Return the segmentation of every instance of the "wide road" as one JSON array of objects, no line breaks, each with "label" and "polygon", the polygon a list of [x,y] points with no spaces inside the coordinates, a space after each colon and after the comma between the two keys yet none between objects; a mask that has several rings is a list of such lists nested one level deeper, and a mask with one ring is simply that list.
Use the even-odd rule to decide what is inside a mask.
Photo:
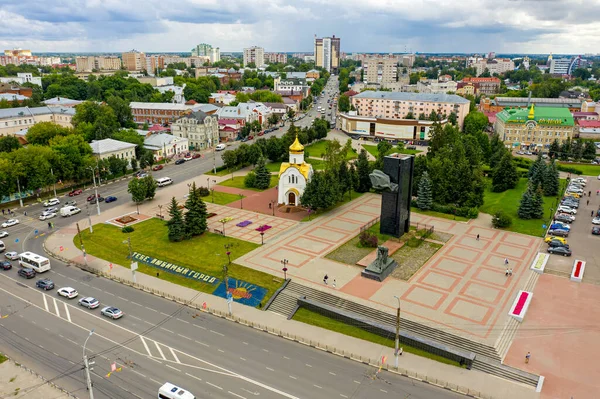
[{"label": "wide road", "polygon": [[[198,398],[418,398],[456,398],[460,395],[385,372],[377,376],[373,368],[212,316],[198,313],[184,306],[85,272],[52,259],[52,270],[31,280],[18,277],[16,261],[12,270],[0,272],[0,349],[18,362],[28,366],[80,397],[87,397],[82,367],[83,345],[90,331],[95,330],[87,345],[87,354],[96,362],[92,374],[95,398],[155,398],[159,387],[167,381],[177,384],[195,393]],[[9,252],[27,250],[43,254],[42,243],[48,230],[46,223],[36,219],[42,208],[36,205],[28,208],[28,216],[19,213],[20,224],[6,229],[11,235],[3,239]],[[100,300],[101,306],[117,306],[125,312],[124,318],[114,321],[100,315],[99,309],[90,310],[77,306],[77,299],[67,300],[56,295],[56,290],[44,292],[34,287],[38,277],[52,278],[57,287],[71,286],[78,290],[81,297],[94,296]],[[162,172],[180,181],[201,174],[212,167],[205,157],[179,166],[169,166]],[[100,188],[102,195],[118,195],[121,202],[127,200],[125,181]],[[81,214],[69,219],[54,218],[57,227],[86,217]],[[20,387],[31,398],[37,398],[34,387]],[[122,369],[107,376],[112,363]],[[118,206],[114,204],[101,204],[102,208]],[[0,389],[0,399],[8,394]]]}]

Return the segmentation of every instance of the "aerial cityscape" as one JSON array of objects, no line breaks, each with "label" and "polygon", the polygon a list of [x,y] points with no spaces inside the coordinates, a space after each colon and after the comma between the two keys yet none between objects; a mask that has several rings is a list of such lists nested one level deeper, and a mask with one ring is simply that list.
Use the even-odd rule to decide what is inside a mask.
[{"label": "aerial cityscape", "polygon": [[40,8],[38,3],[10,0],[0,5],[0,330],[0,398],[318,399],[369,398],[593,399],[599,395],[600,334],[600,56],[594,44],[595,18],[582,4],[503,1],[414,3],[401,0],[390,2],[179,1],[65,2]]}]

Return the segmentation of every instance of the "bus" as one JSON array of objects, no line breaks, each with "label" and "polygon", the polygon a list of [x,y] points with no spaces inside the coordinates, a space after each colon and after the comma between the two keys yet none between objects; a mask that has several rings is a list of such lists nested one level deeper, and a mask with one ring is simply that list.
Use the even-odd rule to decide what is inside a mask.
[{"label": "bus", "polygon": [[163,386],[159,388],[158,393],[158,399],[197,399],[193,394],[186,390],[176,386],[173,384],[167,382]]},{"label": "bus", "polygon": [[49,259],[36,254],[31,252],[24,252],[19,255],[19,265],[23,267],[28,267],[33,269],[37,273],[41,273],[50,270],[51,268]]}]

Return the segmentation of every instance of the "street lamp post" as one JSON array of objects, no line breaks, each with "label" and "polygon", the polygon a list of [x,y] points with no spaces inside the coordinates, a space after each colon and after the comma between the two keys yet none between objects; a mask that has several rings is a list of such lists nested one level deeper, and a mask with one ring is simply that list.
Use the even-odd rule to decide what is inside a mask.
[{"label": "street lamp post", "polygon": [[207,178],[207,187],[210,191],[210,178]]},{"label": "street lamp post", "polygon": [[212,202],[214,205],[214,190],[215,192],[214,188],[209,189],[211,190],[212,198]]},{"label": "street lamp post", "polygon": [[264,231],[262,231],[260,232],[261,238],[261,245],[264,245]]},{"label": "street lamp post", "polygon": [[287,280],[287,272],[288,270],[287,265],[289,262],[290,261],[284,258],[281,262],[283,266],[282,270],[284,274],[284,280]]},{"label": "street lamp post", "polygon": [[400,298],[397,296],[393,296],[397,299],[398,303],[396,319],[396,324],[395,345],[395,367],[398,368],[399,347],[399,343],[400,321],[400,315],[401,309]]},{"label": "street lamp post", "polygon": [[129,236],[128,239],[124,241],[123,240],[123,244],[127,244],[128,246],[129,255],[130,263],[130,268],[132,273],[132,277],[133,283],[136,283],[136,275],[135,271],[137,270],[137,262],[134,262],[133,259],[132,254],[131,239]]},{"label": "street lamp post", "polygon": [[240,209],[243,209],[243,200],[244,196],[241,194],[239,194],[240,200]]},{"label": "street lamp post", "polygon": [[88,266],[87,258],[86,253],[81,235],[81,233],[80,228],[78,223],[76,223],[78,234],[80,242],[81,249],[83,253],[83,256],[86,267]]},{"label": "street lamp post", "polygon": [[55,199],[57,197],[56,190],[56,185],[54,173],[53,174],[53,170],[51,167],[51,172],[53,183],[53,190]]},{"label": "street lamp post", "polygon": [[21,192],[19,179],[17,176],[17,182],[19,198],[20,207],[23,207],[23,204]]},{"label": "street lamp post", "polygon": [[93,233],[93,229],[91,219],[89,208],[89,203],[86,203],[86,209],[89,225],[90,233]]},{"label": "street lamp post", "polygon": [[88,341],[94,333],[94,328],[89,333],[89,334],[84,343],[83,348],[83,358],[86,377],[87,389],[89,393],[89,398],[92,399],[94,398],[93,391],[93,385],[91,379],[91,375],[90,371],[92,366],[96,363],[92,361],[90,362],[86,354],[86,346]]},{"label": "street lamp post", "polygon": [[273,217],[274,215],[275,207],[277,203],[277,201],[276,200],[272,200],[270,201],[272,210]]},{"label": "street lamp post", "polygon": [[97,188],[96,184],[95,173],[95,169],[92,167],[87,167],[92,171],[93,183],[94,185],[95,199],[97,207],[97,214],[100,215],[100,210],[98,196]]}]

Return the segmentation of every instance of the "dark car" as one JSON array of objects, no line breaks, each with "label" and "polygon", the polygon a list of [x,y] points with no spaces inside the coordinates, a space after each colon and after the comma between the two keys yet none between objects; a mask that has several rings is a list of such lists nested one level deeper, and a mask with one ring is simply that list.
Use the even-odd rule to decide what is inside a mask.
[{"label": "dark car", "polygon": [[600,227],[596,226],[595,225],[592,229],[592,235],[600,235]]},{"label": "dark car", "polygon": [[248,135],[248,140],[251,140],[255,138],[253,137],[255,136],[251,135],[249,137]]},{"label": "dark car", "polygon": [[31,268],[21,268],[20,270],[19,268],[18,275],[20,276],[29,279],[34,278],[36,274],[34,270]]},{"label": "dark car", "polygon": [[568,237],[570,231],[558,229],[552,229],[548,231],[548,234],[561,237]]},{"label": "dark car", "polygon": [[179,165],[184,163],[186,162],[185,159],[179,159],[175,161],[175,165]]},{"label": "dark car", "polygon": [[192,159],[196,159],[201,158],[201,154],[197,153],[195,153],[192,155]]},{"label": "dark car", "polygon": [[151,169],[154,171],[158,171],[163,169],[163,165],[156,165]]},{"label": "dark car", "polygon": [[11,262],[6,260],[2,260],[1,262],[0,260],[0,268],[4,270],[10,270],[12,268],[12,264]]},{"label": "dark car", "polygon": [[[88,195],[87,200],[88,202],[93,200],[96,196],[93,194],[89,196]],[[99,193],[97,196],[100,197]]]},{"label": "dark car", "polygon": [[36,287],[46,290],[52,290],[55,286],[52,280],[48,279],[41,279],[36,282]]},{"label": "dark car", "polygon": [[77,189],[72,191],[67,194],[71,197],[74,196],[79,195],[83,192],[82,191],[81,189]]},{"label": "dark car", "polygon": [[547,251],[552,254],[557,254],[565,256],[571,256],[572,254],[571,250],[567,248],[563,247],[548,247]]},{"label": "dark car", "polygon": [[555,215],[555,220],[563,222],[569,224],[570,224],[574,221],[572,219],[560,214],[559,215]]},{"label": "dark car", "polygon": [[107,198],[106,196],[105,203],[109,203],[112,202],[117,201],[117,197],[113,196],[108,196]]},{"label": "dark car", "polygon": [[564,247],[568,249],[569,247],[569,245],[562,242],[563,241],[556,240],[552,240],[548,242],[548,246],[553,247]]},{"label": "dark car", "polygon": [[90,200],[90,204],[96,204],[98,202],[104,202],[105,200],[105,198],[99,195],[98,196],[97,198],[93,198]]}]

